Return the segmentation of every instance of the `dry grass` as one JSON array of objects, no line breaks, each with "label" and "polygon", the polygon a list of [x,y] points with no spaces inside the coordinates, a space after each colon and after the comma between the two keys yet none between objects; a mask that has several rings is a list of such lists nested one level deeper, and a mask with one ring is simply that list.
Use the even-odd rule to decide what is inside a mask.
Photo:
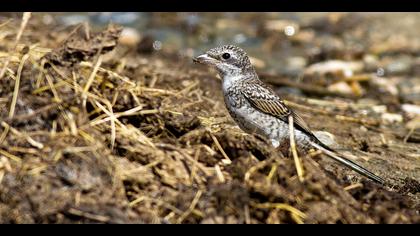
[{"label": "dry grass", "polygon": [[[31,13],[29,12],[25,12],[24,14],[23,12],[22,20],[19,31],[18,32],[16,35],[16,37],[14,45],[12,49],[12,50],[16,50],[16,46],[17,46],[23,33],[26,26],[31,16]],[[9,52],[9,55],[4,63],[1,71],[0,72],[0,80],[1,80],[6,72],[8,66],[10,62],[12,53],[11,55]],[[7,21],[3,23],[2,26],[6,25],[9,22]]]},{"label": "dry grass", "polygon": [[[42,33],[36,35],[36,19],[28,23],[29,15],[25,14],[15,41],[5,44],[10,50],[1,53],[2,81],[0,88],[1,127],[0,136],[0,182],[4,190],[0,198],[0,221],[20,223],[24,222],[177,223],[309,223],[321,222],[314,216],[318,211],[325,211],[325,203],[330,208],[347,213],[340,218],[341,222],[376,222],[376,218],[370,215],[346,192],[364,187],[347,183],[339,186],[335,180],[325,175],[320,167],[298,157],[295,145],[291,145],[294,159],[284,158],[264,141],[240,131],[231,121],[224,109],[220,94],[206,89],[219,84],[204,70],[200,70],[189,64],[181,66],[174,60],[146,55],[147,65],[127,66],[128,59],[140,61],[138,54],[131,54],[120,59],[117,48],[113,59],[101,49],[72,65],[53,63],[45,56],[69,42],[45,42]],[[85,25],[83,40],[89,40],[95,37]],[[18,42],[30,45],[24,54],[15,48],[23,48]],[[71,32],[61,32],[68,37],[77,35],[78,27]],[[344,118],[342,120],[364,123],[369,121]],[[24,208],[28,202],[39,206],[32,209]],[[323,222],[331,223],[338,220],[328,216]],[[12,23],[0,23],[0,31]],[[310,112],[331,115],[321,109]],[[367,186],[374,190],[378,186]],[[182,64],[189,59],[181,59]]]},{"label": "dry grass", "polygon": [[300,182],[304,182],[304,171],[300,160],[298,155],[297,150],[295,139],[294,123],[293,116],[290,115],[288,118],[289,122],[289,126],[290,144],[290,148],[292,153],[296,168],[298,176]]}]

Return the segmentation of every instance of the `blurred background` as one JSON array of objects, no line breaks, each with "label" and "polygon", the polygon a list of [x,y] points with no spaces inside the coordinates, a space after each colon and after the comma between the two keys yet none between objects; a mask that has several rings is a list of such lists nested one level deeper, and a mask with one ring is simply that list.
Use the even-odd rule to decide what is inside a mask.
[{"label": "blurred background", "polygon": [[[100,32],[111,22],[125,27],[119,39],[119,45],[123,47],[126,53],[133,53],[145,59],[153,55],[175,59],[174,62],[191,63],[191,57],[198,55],[213,47],[228,44],[234,44],[246,50],[259,74],[265,81],[277,86],[277,92],[283,95],[294,94],[300,96],[304,92],[312,92],[322,90],[322,95],[331,95],[343,97],[359,98],[365,104],[384,104],[387,112],[407,114],[407,121],[420,116],[420,31],[418,27],[420,20],[420,13],[384,13],[306,12],[302,13],[296,12],[239,13],[173,12],[166,13],[152,12],[80,12],[64,13],[56,12],[52,13],[34,13],[32,19],[51,29],[46,37],[60,41],[66,40],[59,35],[64,32],[71,32],[76,24],[88,23],[92,32]],[[22,13],[1,13],[0,18],[6,22],[10,18],[19,19]],[[404,117],[395,115],[386,122],[402,121]],[[48,48],[50,42],[39,42]],[[11,33],[5,31],[3,38]],[[195,68],[191,64],[187,68]]]},{"label": "blurred background", "polygon": [[[377,71],[379,75],[388,75],[406,73],[419,73],[420,63],[417,58],[420,51],[420,31],[418,27],[420,20],[420,13],[240,13],[150,13],[128,12],[94,12],[90,13],[43,13],[43,23],[48,24],[72,25],[82,22],[89,22],[92,27],[102,27],[112,22],[126,26],[123,35],[124,43],[131,44],[141,43],[139,50],[163,50],[187,56],[193,56],[212,47],[223,44],[235,44],[243,48],[253,57],[253,61],[256,66],[270,72],[294,76],[300,75],[305,67],[316,62],[334,59],[345,60],[357,60],[369,64],[367,71],[372,72]],[[393,56],[391,61],[388,56]]]},{"label": "blurred background", "polygon": [[[151,55],[164,56],[176,56],[176,61],[191,62],[190,58],[200,54],[213,47],[225,44],[234,44],[246,50],[259,73],[266,81],[278,86],[277,92],[283,95],[293,94],[301,95],[302,87],[293,83],[322,87],[329,94],[361,98],[360,102],[368,104],[384,104],[389,112],[408,114],[408,121],[420,115],[420,31],[418,27],[420,20],[420,13],[370,13],[300,12],[234,13],[152,12],[79,12],[65,13],[55,12],[53,13],[34,13],[32,19],[54,30],[49,33],[53,37],[61,32],[70,32],[76,24],[88,22],[91,30],[97,32],[103,30],[110,22],[125,26],[118,43],[129,52],[137,53],[145,58]],[[1,13],[0,16],[5,22],[10,18],[20,19],[22,13]],[[389,118],[388,122],[402,121],[403,116]],[[266,79],[267,75],[273,75],[277,78]],[[283,82],[279,77],[288,78]]]}]

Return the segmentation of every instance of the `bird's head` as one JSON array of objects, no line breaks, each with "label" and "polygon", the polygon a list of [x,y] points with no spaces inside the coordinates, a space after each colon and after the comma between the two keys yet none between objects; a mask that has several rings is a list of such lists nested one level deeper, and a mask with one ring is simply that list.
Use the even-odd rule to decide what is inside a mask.
[{"label": "bird's head", "polygon": [[230,45],[225,45],[208,50],[206,53],[199,56],[193,59],[193,61],[199,63],[211,66],[217,69],[221,76],[233,76],[250,73],[255,73],[252,65],[247,55],[244,50],[236,46]]}]

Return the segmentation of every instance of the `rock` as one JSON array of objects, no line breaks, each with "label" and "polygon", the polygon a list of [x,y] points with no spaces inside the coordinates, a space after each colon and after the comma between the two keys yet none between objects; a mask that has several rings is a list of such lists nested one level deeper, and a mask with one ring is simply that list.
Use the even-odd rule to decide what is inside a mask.
[{"label": "rock", "polygon": [[232,19],[231,19],[222,18],[217,20],[215,25],[217,29],[222,30],[229,29],[233,29],[240,28],[241,24],[240,25],[240,21]]},{"label": "rock", "polygon": [[289,57],[291,58],[287,58],[286,61],[287,66],[286,68],[291,71],[303,71],[305,67],[307,64],[307,60],[303,57]]},{"label": "rock", "polygon": [[387,92],[393,95],[398,95],[399,93],[397,86],[397,85],[400,81],[400,79],[398,78],[387,78],[375,76],[372,76],[370,83],[372,83],[372,85],[378,87],[380,92]]},{"label": "rock", "polygon": [[411,66],[413,62],[411,58],[409,57],[404,57],[397,59],[395,61],[395,59],[385,67],[386,73],[392,75],[398,75],[405,74],[409,74],[411,70]]},{"label": "rock", "polygon": [[387,107],[384,105],[379,105],[375,106],[372,106],[371,108],[374,112],[382,114],[382,113],[386,113],[387,111]]},{"label": "rock", "polygon": [[315,31],[310,29],[306,29],[308,30],[302,30],[296,33],[291,39],[292,42],[295,42],[303,44],[308,44],[312,42],[315,38]]},{"label": "rock", "polygon": [[48,25],[52,25],[50,24],[54,23],[55,19],[52,15],[48,14],[45,14],[42,18],[42,20],[43,24]]},{"label": "rock", "polygon": [[63,24],[67,26],[69,25],[73,25],[89,21],[89,17],[85,15],[82,15],[77,14],[73,15],[69,15],[61,16],[59,19]]},{"label": "rock", "polygon": [[363,57],[363,61],[365,69],[365,70],[371,72],[375,72],[377,71],[379,66],[379,62],[377,56],[371,54],[367,54]]},{"label": "rock", "polygon": [[410,130],[412,130],[419,129],[420,127],[420,117],[417,117],[413,119],[406,123],[405,127]]},{"label": "rock", "polygon": [[402,104],[401,107],[401,109],[405,112],[411,117],[413,117],[420,116],[420,107],[419,105],[407,104]]},{"label": "rock", "polygon": [[416,58],[413,63],[412,68],[412,74],[417,75],[419,75],[420,73],[420,58]]},{"label": "rock", "polygon": [[343,13],[332,13],[325,16],[322,16],[308,23],[306,27],[312,28],[318,31],[337,35],[342,34],[350,30],[359,25],[363,21],[364,15],[357,13]]},{"label": "rock", "polygon": [[266,63],[263,60],[253,57],[250,56],[249,58],[250,60],[252,65],[259,69],[261,69],[265,67],[266,67]]},{"label": "rock", "polygon": [[140,42],[141,38],[140,34],[136,29],[128,27],[125,27],[122,31],[119,39],[119,43],[123,45],[130,46],[135,46]]},{"label": "rock", "polygon": [[363,132],[367,132],[368,130],[365,126],[361,125],[363,126],[360,126],[360,130]]},{"label": "rock", "polygon": [[327,89],[332,92],[335,92],[343,94],[353,94],[353,91],[351,87],[348,83],[344,82],[339,82],[328,86]]},{"label": "rock", "polygon": [[353,74],[357,72],[361,72],[363,68],[363,63],[359,62],[350,62],[338,60],[329,60],[331,61],[322,62],[313,64],[306,69],[305,71],[305,75],[319,75],[323,76],[324,75],[331,74],[341,78],[345,77],[349,77],[353,75]]},{"label": "rock", "polygon": [[338,143],[335,140],[335,136],[332,134],[328,132],[324,131],[314,131],[314,135],[322,142],[328,146],[335,149],[338,149],[339,147]]},{"label": "rock", "polygon": [[316,49],[312,49],[309,53],[309,58],[311,63],[317,63],[330,60],[336,60],[343,59],[346,52],[345,45],[342,39],[335,37],[327,35],[322,35],[324,36],[319,36],[315,38],[313,43]]},{"label": "rock", "polygon": [[403,121],[403,119],[402,115],[394,113],[383,113],[381,117],[383,122],[388,124],[395,123],[399,123]]},{"label": "rock", "polygon": [[269,20],[265,22],[264,27],[265,30],[268,31],[282,32],[288,36],[292,36],[296,34],[299,30],[299,26],[296,22],[288,20]]},{"label": "rock", "polygon": [[402,99],[404,103],[412,103],[418,105],[420,105],[420,78],[415,78],[417,79],[403,80],[398,84],[399,94]]}]

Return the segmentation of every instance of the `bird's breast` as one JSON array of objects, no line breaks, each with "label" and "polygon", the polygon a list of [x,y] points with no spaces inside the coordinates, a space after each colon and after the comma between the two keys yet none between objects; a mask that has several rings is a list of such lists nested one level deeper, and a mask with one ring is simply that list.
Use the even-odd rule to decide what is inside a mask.
[{"label": "bird's breast", "polygon": [[233,87],[238,87],[241,80],[241,76],[223,76],[223,78],[222,87],[224,92],[227,91]]}]

